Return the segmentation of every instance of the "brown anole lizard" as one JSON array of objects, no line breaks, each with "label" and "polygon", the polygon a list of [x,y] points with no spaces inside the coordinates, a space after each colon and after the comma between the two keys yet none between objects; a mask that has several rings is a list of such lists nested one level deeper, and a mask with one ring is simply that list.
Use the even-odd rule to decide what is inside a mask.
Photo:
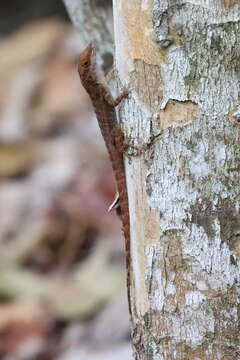
[{"label": "brown anole lizard", "polygon": [[107,148],[112,164],[117,184],[120,206],[120,212],[125,240],[127,273],[127,285],[129,308],[131,315],[130,290],[130,229],[129,212],[127,188],[123,155],[124,147],[124,136],[121,128],[117,121],[115,107],[120,104],[121,101],[129,95],[126,91],[114,99],[107,87],[103,85],[99,79],[96,64],[94,43],[90,43],[84,51],[80,55],[78,66],[78,70],[82,84],[85,89],[88,93],[90,97],[95,111],[99,126]]}]

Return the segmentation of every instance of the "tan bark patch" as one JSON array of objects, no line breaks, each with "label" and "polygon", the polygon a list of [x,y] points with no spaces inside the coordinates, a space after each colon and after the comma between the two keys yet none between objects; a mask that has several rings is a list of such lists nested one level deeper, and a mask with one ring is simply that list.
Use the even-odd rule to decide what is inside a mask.
[{"label": "tan bark patch", "polygon": [[223,8],[228,8],[232,7],[237,4],[240,4],[240,1],[238,0],[221,0],[221,4]]},{"label": "tan bark patch", "polygon": [[160,240],[159,239],[161,234],[161,230],[159,224],[159,213],[155,210],[150,210],[148,216],[149,216],[146,223],[145,228],[145,236],[146,242],[150,244],[155,243]]},{"label": "tan bark patch", "polygon": [[174,127],[179,126],[183,126],[191,122],[197,117],[198,111],[198,106],[192,102],[190,101],[181,102],[174,100],[170,101],[169,101],[165,109],[160,111],[160,128],[165,129],[172,126]]},{"label": "tan bark patch", "polygon": [[240,256],[240,240],[237,240],[233,245],[233,249],[235,253],[239,258]]},{"label": "tan bark patch", "polygon": [[118,0],[118,10],[121,15],[123,23],[123,31],[127,32],[127,36],[124,37],[125,42],[125,46],[129,48],[130,55],[132,59],[139,59],[143,61],[148,64],[158,65],[162,63],[164,59],[164,57],[160,52],[157,47],[153,34],[152,18],[152,14],[153,0],[130,0],[132,1]]},{"label": "tan bark patch", "polygon": [[[147,273],[145,249],[149,239],[146,238],[146,224],[148,224],[151,217],[151,210],[147,202],[147,196],[145,191],[141,185],[146,177],[146,169],[143,162],[143,160],[140,156],[139,158],[133,158],[131,164],[132,166],[128,168],[127,176],[129,200],[130,218],[131,232],[131,252],[134,286],[132,289],[132,294],[134,291],[135,312],[139,315],[143,315],[149,308],[149,303],[148,294],[146,286],[146,279]],[[156,218],[155,212],[152,213]],[[153,233],[150,234],[153,238]],[[154,241],[152,237],[151,241]]]},{"label": "tan bark patch", "polygon": [[238,113],[238,109],[235,108],[235,109],[230,110],[228,114],[229,121],[230,120],[236,122],[240,122],[240,118]]}]

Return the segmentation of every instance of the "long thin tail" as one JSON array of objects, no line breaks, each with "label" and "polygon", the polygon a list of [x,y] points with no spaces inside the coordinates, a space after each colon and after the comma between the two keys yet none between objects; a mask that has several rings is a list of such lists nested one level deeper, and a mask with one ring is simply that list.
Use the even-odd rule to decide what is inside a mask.
[{"label": "long thin tail", "polygon": [[131,307],[131,295],[130,291],[131,275],[131,259],[130,236],[130,224],[129,209],[127,187],[124,163],[123,156],[124,140],[123,133],[119,125],[116,125],[112,132],[113,137],[115,141],[115,147],[116,151],[114,151],[113,157],[114,157],[112,162],[116,179],[118,189],[121,212],[122,228],[125,240],[126,261],[127,275],[127,286],[128,302],[130,315],[132,314]]}]

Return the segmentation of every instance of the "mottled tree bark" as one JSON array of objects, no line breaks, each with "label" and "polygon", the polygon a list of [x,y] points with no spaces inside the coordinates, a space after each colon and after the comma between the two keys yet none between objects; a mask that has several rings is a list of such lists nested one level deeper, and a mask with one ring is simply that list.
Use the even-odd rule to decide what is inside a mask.
[{"label": "mottled tree bark", "polygon": [[239,95],[240,83],[240,8],[238,0],[191,0],[187,2],[179,0],[113,0],[116,54],[115,61],[121,83],[130,89],[130,97],[120,108],[119,117],[123,125],[130,145],[125,159],[130,207],[132,274],[131,290],[134,355],[136,360],[234,360],[240,358],[239,319],[240,315],[239,296],[240,272],[240,217],[239,213],[240,155],[239,139],[240,113]]},{"label": "mottled tree bark", "polygon": [[133,277],[132,287],[133,319],[133,338],[136,359],[170,360],[174,359],[199,360],[240,359],[239,324],[240,234],[239,200],[240,168],[239,132],[240,110],[239,106],[240,34],[240,7],[238,1],[190,1],[164,0],[123,2],[114,0],[114,15],[116,50],[116,63],[122,82],[128,83],[132,90],[131,99],[120,112],[132,146],[131,161],[127,166],[131,221]]}]

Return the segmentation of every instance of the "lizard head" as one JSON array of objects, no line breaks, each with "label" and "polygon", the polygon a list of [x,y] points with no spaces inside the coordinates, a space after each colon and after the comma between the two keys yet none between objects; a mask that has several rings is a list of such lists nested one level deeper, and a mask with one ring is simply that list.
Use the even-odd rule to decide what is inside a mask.
[{"label": "lizard head", "polygon": [[84,75],[89,73],[89,69],[93,71],[95,66],[95,47],[93,42],[90,42],[90,43],[80,55],[78,66],[78,70],[81,78],[85,76]]}]

